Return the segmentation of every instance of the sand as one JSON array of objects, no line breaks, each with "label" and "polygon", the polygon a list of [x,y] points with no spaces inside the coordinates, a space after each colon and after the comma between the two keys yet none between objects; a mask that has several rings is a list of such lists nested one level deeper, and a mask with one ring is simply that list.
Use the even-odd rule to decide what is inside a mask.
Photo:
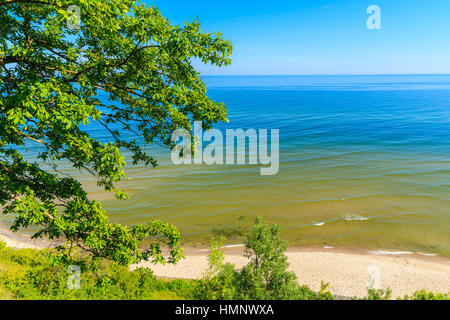
[{"label": "sand", "polygon": [[58,242],[39,239],[33,239],[28,235],[17,233],[12,232],[6,229],[0,228],[0,239],[9,247],[20,249],[24,249],[28,248],[35,249],[40,249],[54,247],[58,245]]},{"label": "sand", "polygon": [[[297,275],[299,283],[307,285],[317,292],[320,288],[321,281],[328,282],[330,290],[333,294],[347,297],[362,296],[366,295],[368,282],[372,279],[373,284],[382,288],[391,288],[394,298],[412,293],[417,290],[424,289],[435,292],[450,292],[450,259],[404,252],[374,251],[359,249],[311,248],[298,247],[290,248],[287,254],[290,265],[289,269]],[[152,269],[155,275],[160,277],[194,279],[202,276],[207,267],[207,249],[189,248],[185,250],[186,258],[182,260],[176,265],[154,265],[148,262],[143,262],[138,265],[131,265],[131,271],[137,267],[148,267]],[[31,248],[38,249],[55,246],[55,242],[31,239],[26,235],[17,234],[0,228],[0,239],[6,242],[7,246],[15,248]],[[225,260],[236,265],[237,269],[241,267],[248,261],[243,257],[243,246],[225,248]]]},{"label": "sand", "polygon": [[[322,280],[330,284],[330,290],[333,294],[348,297],[361,297],[367,295],[367,286],[369,281],[380,288],[391,288],[393,298],[410,294],[418,290],[423,289],[435,292],[450,292],[450,260],[445,258],[393,252],[374,252],[357,249],[353,250],[297,248],[291,248],[287,253],[290,268],[297,276],[299,283],[307,285],[314,290],[318,291]],[[162,266],[144,262],[138,265],[151,268],[156,276],[172,278],[200,278],[207,267],[207,250],[191,251],[186,253],[186,258],[175,266],[171,265]],[[237,268],[242,267],[247,261],[243,256],[243,249],[233,248],[226,250],[225,260],[236,265]]]}]

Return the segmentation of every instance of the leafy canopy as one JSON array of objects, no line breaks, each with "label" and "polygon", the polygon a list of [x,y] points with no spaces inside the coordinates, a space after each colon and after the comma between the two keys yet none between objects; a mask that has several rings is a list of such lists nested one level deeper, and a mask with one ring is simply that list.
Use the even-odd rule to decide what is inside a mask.
[{"label": "leafy canopy", "polygon": [[[126,163],[122,153],[129,152],[133,163],[156,166],[156,160],[145,152],[144,145],[152,142],[170,146],[171,133],[178,128],[191,129],[192,121],[202,121],[204,127],[211,127],[215,122],[227,120],[225,104],[208,99],[204,84],[190,62],[193,58],[218,66],[229,65],[232,45],[219,34],[204,33],[197,21],[174,27],[157,9],[132,0],[0,0],[0,205],[3,212],[15,216],[13,231],[33,225],[38,227],[35,237],[65,238],[69,243],[91,253],[94,258],[107,258],[125,265],[149,258],[156,262],[177,262],[182,255],[179,232],[174,226],[155,220],[145,225],[128,227],[110,223],[100,202],[89,200],[81,184],[72,177],[60,174],[57,168],[58,163],[69,162],[76,168],[88,172],[96,177],[99,186],[114,193],[117,199],[126,199],[128,194],[115,186],[125,175],[124,170]],[[101,142],[87,133],[86,126],[94,123],[102,127],[109,135],[109,142]],[[24,156],[27,147],[39,145],[39,150],[34,160]],[[74,5],[80,9],[80,27],[76,28],[76,17],[69,7]],[[162,253],[163,245],[170,247],[170,256],[165,258]],[[152,242],[142,251],[140,244],[149,237]]]}]

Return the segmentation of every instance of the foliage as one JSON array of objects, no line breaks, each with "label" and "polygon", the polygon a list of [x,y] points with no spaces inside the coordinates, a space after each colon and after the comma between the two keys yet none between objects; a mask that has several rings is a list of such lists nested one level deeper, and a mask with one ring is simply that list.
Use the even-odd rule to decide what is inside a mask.
[{"label": "foliage", "polygon": [[[111,223],[100,202],[89,200],[83,187],[77,180],[58,171],[58,163],[69,162],[76,168],[93,175],[98,180],[98,186],[114,193],[117,199],[127,199],[126,191],[116,188],[117,183],[125,176],[124,169],[126,164],[122,151],[130,152],[133,163],[156,166],[156,160],[144,151],[144,144],[156,143],[171,146],[171,133],[180,127],[190,130],[192,121],[201,121],[206,129],[216,122],[226,120],[225,104],[209,100],[204,84],[190,62],[194,58],[219,66],[230,64],[231,44],[219,34],[203,33],[197,20],[181,26],[173,26],[157,9],[132,0],[55,0],[39,1],[1,0],[0,5],[0,203],[3,213],[15,216],[14,231],[33,225],[38,227],[35,237],[63,238],[69,241],[68,247],[77,246],[97,258],[108,258],[124,266],[148,258],[156,262],[177,262],[182,256],[179,233],[174,226],[155,220],[143,225],[128,227]],[[102,127],[109,136],[108,142],[97,141],[86,129],[93,124]],[[80,9],[80,28],[72,28],[75,17],[67,8],[74,5]],[[23,156],[27,150],[38,147],[36,160]],[[146,250],[140,247],[145,239],[152,239]],[[169,246],[169,257],[163,255],[161,246]]]},{"label": "foliage", "polygon": [[[403,297],[396,298],[399,300],[450,300],[450,293],[437,293],[429,292],[423,289],[415,292],[410,296],[406,295],[402,298]],[[368,289],[368,295],[361,300],[390,300],[392,297],[392,293],[391,289],[387,288],[386,290],[382,289]],[[355,300],[358,298],[354,298]]]},{"label": "foliage", "polygon": [[245,299],[288,299],[294,297],[298,287],[296,281],[296,276],[291,272],[287,272],[288,265],[286,256],[284,253],[287,249],[289,243],[279,238],[280,227],[276,225],[270,227],[258,216],[252,231],[247,237],[245,241],[245,256],[249,259],[249,263],[240,271],[241,286],[245,289],[241,291],[241,297]]},{"label": "foliage", "polygon": [[2,299],[59,299],[63,300],[70,299],[118,299],[122,300],[135,299],[186,299],[190,298],[195,287],[195,282],[184,280],[174,280],[168,281],[155,279],[150,269],[137,269],[131,272],[125,267],[113,262],[102,261],[101,267],[94,271],[85,269],[81,273],[81,284],[80,289],[69,289],[67,285],[68,276],[67,269],[64,265],[54,265],[51,260],[51,252],[46,250],[0,248],[0,293],[4,293]]},{"label": "foliage", "polygon": [[325,283],[324,281],[321,281],[321,286],[318,294],[317,297],[320,300],[335,300],[334,296],[332,294],[329,289],[329,283]]},{"label": "foliage", "polygon": [[450,292],[446,293],[437,293],[429,292],[425,290],[419,290],[421,291],[416,291],[413,295],[409,296],[407,295],[403,297],[403,300],[450,300]]},{"label": "foliage", "polygon": [[208,268],[199,283],[198,290],[194,296],[198,299],[212,300],[223,299],[230,300],[234,298],[235,295],[236,275],[233,264],[224,263],[224,253],[222,249],[224,240],[222,237],[219,241],[212,239],[208,256]]},{"label": "foliage", "polygon": [[[392,291],[389,288],[385,290],[383,289],[374,289],[368,288],[368,295],[360,300],[390,300],[392,295]],[[356,300],[357,300],[357,298],[353,298]]]},{"label": "foliage", "polygon": [[204,279],[211,280],[221,271],[224,264],[224,253],[221,249],[225,240],[223,237],[217,241],[214,239],[211,240],[210,248],[208,256],[208,268],[204,275]]}]

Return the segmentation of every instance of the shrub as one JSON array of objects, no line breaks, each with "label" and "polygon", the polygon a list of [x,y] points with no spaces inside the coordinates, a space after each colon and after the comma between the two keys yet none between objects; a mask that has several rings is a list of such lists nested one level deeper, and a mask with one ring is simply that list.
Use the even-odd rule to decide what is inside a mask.
[{"label": "shrub", "polygon": [[289,244],[279,237],[280,229],[277,225],[271,227],[258,216],[252,230],[247,236],[245,242],[245,255],[250,262],[239,271],[231,264],[225,264],[222,248],[223,239],[217,242],[213,240],[208,258],[209,268],[200,283],[196,298],[201,299],[244,299],[266,300],[277,299],[281,300],[298,299],[334,299],[327,289],[327,285],[322,285],[322,290],[318,294],[307,287],[298,285],[295,274],[287,271],[288,263],[285,253]]},{"label": "shrub", "polygon": [[448,293],[438,293],[428,292],[425,290],[421,290],[416,292],[412,294],[414,295],[408,296],[409,295],[404,296],[403,300],[450,300],[450,292]]},{"label": "shrub", "polygon": [[67,261],[58,261],[49,250],[17,249],[6,248],[0,241],[0,296],[10,299],[50,299],[54,300],[81,299],[119,299],[123,300],[136,299],[190,299],[197,284],[193,281],[179,280],[166,281],[155,278],[151,270],[142,268],[130,271],[125,267],[111,261],[102,261],[98,268],[92,270],[81,266],[81,289],[69,289],[67,285],[68,276],[67,269]]},{"label": "shrub", "polygon": [[[392,292],[390,288],[386,289],[387,290],[381,289],[370,289],[369,287],[368,292],[368,296],[365,297],[359,300],[390,300],[392,295]],[[358,298],[353,298],[356,300],[358,300]]]}]

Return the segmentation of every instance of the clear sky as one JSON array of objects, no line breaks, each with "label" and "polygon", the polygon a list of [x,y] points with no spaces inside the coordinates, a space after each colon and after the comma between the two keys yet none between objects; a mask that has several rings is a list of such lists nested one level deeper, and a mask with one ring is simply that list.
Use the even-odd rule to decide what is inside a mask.
[{"label": "clear sky", "polygon": [[[450,73],[450,0],[274,0],[270,1],[264,0],[144,0],[148,4],[153,4],[174,24],[182,24],[198,17],[204,28],[209,32],[219,31],[233,43],[234,47],[231,66],[219,69],[196,62],[197,69],[203,74],[250,75],[355,74],[391,74]],[[369,16],[366,11],[370,5],[378,5],[381,10],[381,30],[368,30],[366,23]]]}]

